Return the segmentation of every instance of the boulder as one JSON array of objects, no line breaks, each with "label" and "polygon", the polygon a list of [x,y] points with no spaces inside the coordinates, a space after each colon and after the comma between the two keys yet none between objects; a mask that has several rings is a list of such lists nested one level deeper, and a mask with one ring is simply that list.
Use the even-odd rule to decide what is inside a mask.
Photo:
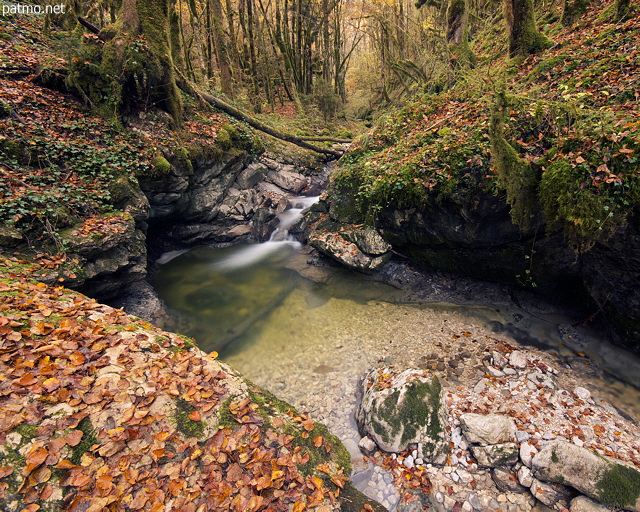
[{"label": "boulder", "polygon": [[446,408],[439,379],[433,374],[423,369],[408,369],[401,371],[391,367],[383,367],[369,371],[363,380],[363,398],[356,415],[359,427],[372,438],[381,449],[388,452],[400,452],[406,449],[409,444],[417,444],[419,456],[426,462],[444,463],[449,445],[449,438],[447,433]]},{"label": "boulder", "polygon": [[515,443],[505,443],[486,446],[478,445],[471,446],[471,450],[480,467],[488,467],[493,468],[497,467],[512,466],[518,461],[518,445]]},{"label": "boulder", "polygon": [[584,496],[578,496],[571,501],[570,508],[570,512],[611,512],[613,509],[592,500]]},{"label": "boulder", "polygon": [[267,171],[263,164],[255,163],[249,165],[235,178],[239,189],[248,189],[252,188],[264,179]]},{"label": "boulder", "polygon": [[375,270],[383,266],[391,257],[391,253],[386,253],[380,256],[369,255],[360,250],[355,243],[347,241],[340,233],[328,231],[313,231],[308,240],[310,245],[315,248],[351,269],[365,272]]},{"label": "boulder", "polygon": [[497,488],[503,492],[523,493],[528,492],[528,488],[520,484],[516,475],[512,472],[505,468],[495,467],[491,472],[491,477]]},{"label": "boulder", "polygon": [[516,426],[513,419],[504,415],[492,414],[486,415],[471,413],[467,413],[460,416],[460,421],[463,434],[469,443],[478,444],[484,446],[504,443],[513,441],[516,430]]},{"label": "boulder", "polygon": [[[292,170],[284,170],[285,169],[277,171],[269,171],[267,174],[267,179],[279,187],[287,191],[297,194],[301,193],[303,189],[307,186],[308,182],[307,177]],[[290,165],[291,169],[294,168]]]},{"label": "boulder", "polygon": [[348,241],[356,244],[357,247],[363,252],[369,255],[379,256],[385,254],[391,249],[391,245],[386,242],[375,229],[368,227],[359,228],[344,230],[342,232],[342,236]]},{"label": "boulder", "polygon": [[566,508],[572,496],[571,490],[562,484],[551,482],[552,483],[543,482],[534,478],[530,490],[534,497],[545,505],[552,508],[556,505],[559,505]]},{"label": "boulder", "polygon": [[607,505],[621,508],[631,511],[640,512],[640,472],[636,469],[613,460],[599,455],[589,450],[564,441],[553,441],[546,446],[533,458],[532,467],[534,475],[541,480],[562,483],[573,487],[582,493]]}]

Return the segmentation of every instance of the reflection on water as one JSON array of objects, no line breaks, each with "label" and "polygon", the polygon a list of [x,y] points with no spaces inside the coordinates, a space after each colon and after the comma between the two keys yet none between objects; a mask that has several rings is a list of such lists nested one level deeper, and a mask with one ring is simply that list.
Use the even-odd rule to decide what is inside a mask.
[{"label": "reflection on water", "polygon": [[[557,314],[532,315],[517,309],[447,304],[401,304],[403,293],[388,285],[363,279],[361,275],[339,268],[323,268],[321,279],[312,282],[284,265],[304,257],[296,253],[297,243],[284,240],[222,249],[203,247],[175,257],[161,267],[156,277],[156,288],[174,315],[176,322],[172,329],[195,337],[203,351],[216,350],[238,370],[260,385],[270,387],[274,377],[269,371],[294,371],[312,365],[308,371],[317,373],[317,368],[339,368],[354,361],[340,361],[340,354],[331,347],[357,343],[363,359],[347,373],[358,375],[384,355],[384,344],[405,344],[416,348],[416,360],[420,354],[420,340],[431,330],[447,321],[477,325],[489,327],[497,337],[508,336],[523,345],[557,352],[562,360],[575,362],[577,354],[584,352],[614,375],[626,377],[627,382],[634,382],[639,373],[637,359],[609,345],[596,334],[587,332],[578,351],[564,344],[558,331],[558,325],[572,321]],[[589,383],[630,416],[640,418],[639,390],[596,372],[592,375],[581,374]],[[317,350],[333,353],[321,359],[315,360]],[[298,386],[311,384],[301,371]]]},{"label": "reflection on water", "polygon": [[206,351],[218,351],[241,334],[258,319],[278,305],[295,285],[295,274],[283,267],[282,260],[296,247],[288,242],[268,242],[270,243],[220,249],[201,247],[172,259],[162,266],[155,279],[156,290],[166,303],[176,323],[170,327],[196,338],[201,348]]}]

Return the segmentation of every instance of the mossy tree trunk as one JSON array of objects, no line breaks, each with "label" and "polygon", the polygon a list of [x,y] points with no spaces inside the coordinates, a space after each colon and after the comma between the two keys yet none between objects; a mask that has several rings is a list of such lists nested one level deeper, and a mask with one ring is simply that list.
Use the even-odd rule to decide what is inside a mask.
[{"label": "mossy tree trunk", "polygon": [[563,7],[563,11],[561,21],[563,25],[567,26],[573,24],[581,15],[585,13],[589,4],[589,0],[564,0]]},{"label": "mossy tree trunk", "polygon": [[546,48],[550,47],[552,43],[547,37],[540,33],[536,25],[533,0],[505,0],[505,15],[509,36],[509,51],[511,57],[524,56],[541,51]]},{"label": "mossy tree trunk", "polygon": [[222,26],[223,16],[223,8],[220,0],[210,0],[213,19],[212,28],[214,33],[212,33],[217,64],[220,75],[221,90],[228,98],[234,98],[234,93],[232,79],[231,68],[228,54],[226,37]]},{"label": "mossy tree trunk", "polygon": [[629,14],[630,10],[630,0],[616,0],[615,4],[616,12],[616,19],[620,20],[624,18]]},{"label": "mossy tree trunk", "polygon": [[[125,0],[122,7],[123,15],[123,30],[136,35],[142,35],[148,44],[151,55],[146,71],[148,75],[147,91],[153,101],[170,114],[175,122],[179,123],[182,116],[182,104],[174,73],[174,65],[171,39],[170,13],[173,12],[173,0]],[[122,70],[125,74],[127,70]]]},{"label": "mossy tree trunk", "polygon": [[447,10],[446,14],[447,20],[447,28],[446,39],[453,57],[452,62],[459,66],[475,65],[475,56],[471,50],[468,43],[468,0],[450,0],[447,6]]}]

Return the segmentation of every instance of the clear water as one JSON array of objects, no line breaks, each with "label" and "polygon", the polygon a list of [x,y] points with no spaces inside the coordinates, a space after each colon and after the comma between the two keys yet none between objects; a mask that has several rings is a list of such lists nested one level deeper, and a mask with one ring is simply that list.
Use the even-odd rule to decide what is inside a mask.
[{"label": "clear water", "polygon": [[[316,268],[308,266],[297,242],[284,240],[221,249],[202,247],[175,257],[162,266],[156,277],[155,287],[172,312],[176,322],[171,328],[195,337],[203,351],[216,351],[234,367],[259,385],[266,387],[295,404],[308,399],[309,387],[321,386],[326,375],[341,376],[340,386],[356,390],[358,377],[381,359],[401,365],[418,364],[427,342],[436,338],[451,325],[470,330],[496,322],[508,325],[504,334],[526,346],[531,345],[563,355],[576,356],[575,352],[562,345],[556,324],[573,321],[556,314],[529,315],[521,310],[513,311],[482,305],[477,306],[446,304],[405,304],[398,302],[403,293],[390,286],[365,279],[360,275],[340,268]],[[591,333],[581,350],[610,371],[632,383],[640,374],[640,361],[635,357],[608,344],[596,333]],[[640,390],[623,382],[606,376],[588,379],[592,389],[637,421],[640,417]],[[313,274],[314,280],[305,278],[292,267]]]}]

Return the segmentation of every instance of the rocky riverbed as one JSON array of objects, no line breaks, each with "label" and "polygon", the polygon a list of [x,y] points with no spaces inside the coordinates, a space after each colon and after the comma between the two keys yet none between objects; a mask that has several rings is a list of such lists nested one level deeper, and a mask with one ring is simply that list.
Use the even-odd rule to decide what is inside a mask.
[{"label": "rocky riverbed", "polygon": [[[520,460],[507,471],[480,466],[460,433],[459,416],[466,412],[506,414],[516,420],[518,441],[538,450],[558,438],[640,467],[640,433],[634,421],[639,412],[615,395],[598,371],[590,378],[570,368],[560,353],[522,345],[506,332],[495,333],[495,323],[505,324],[504,312],[499,309],[389,303],[382,300],[355,300],[317,295],[312,288],[294,290],[281,307],[253,329],[240,345],[223,354],[223,358],[253,381],[264,386],[328,426],[349,449],[354,467],[353,481],[360,489],[392,510],[421,510],[423,506],[433,510],[501,510],[505,512],[540,510],[545,502],[557,510],[568,507],[572,495],[553,494],[551,489],[539,485],[531,493],[524,463]],[[393,455],[377,452],[364,456],[358,446],[361,436],[352,417],[360,399],[361,380],[367,370],[381,365],[429,369],[442,379],[453,443],[451,454],[443,467],[424,463],[412,449]],[[625,409],[622,413],[612,405],[612,401]],[[544,313],[532,306],[529,313]],[[519,319],[527,325],[526,312]]]}]

